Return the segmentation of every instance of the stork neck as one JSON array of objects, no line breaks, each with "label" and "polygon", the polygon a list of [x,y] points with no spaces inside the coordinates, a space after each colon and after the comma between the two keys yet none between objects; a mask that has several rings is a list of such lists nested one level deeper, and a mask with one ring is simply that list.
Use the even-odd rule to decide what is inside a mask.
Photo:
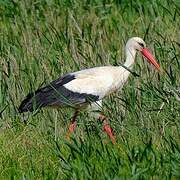
[{"label": "stork neck", "polygon": [[126,60],[124,64],[124,66],[125,66],[130,69],[132,69],[135,59],[136,54],[136,50],[135,49],[130,47],[131,48],[127,47],[126,48]]}]

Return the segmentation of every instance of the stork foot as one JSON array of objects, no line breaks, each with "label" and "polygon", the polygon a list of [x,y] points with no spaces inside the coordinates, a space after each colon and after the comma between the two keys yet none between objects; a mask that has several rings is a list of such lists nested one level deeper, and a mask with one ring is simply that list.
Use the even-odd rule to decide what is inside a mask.
[{"label": "stork foot", "polygon": [[105,123],[107,124],[104,124],[103,128],[104,126],[104,131],[107,133],[113,144],[117,143],[116,142],[116,139],[114,135],[113,136],[113,131],[111,127],[110,128],[109,124]]},{"label": "stork foot", "polygon": [[76,121],[74,121],[70,123],[68,131],[66,135],[66,139],[69,140],[70,140],[71,135],[74,131],[76,127],[76,123],[77,125]]},{"label": "stork foot", "polygon": [[79,113],[79,112],[80,111],[76,110],[69,126],[69,127],[68,131],[66,135],[66,139],[69,140],[70,140],[71,135],[75,130],[77,124],[76,119]]},{"label": "stork foot", "polygon": [[114,145],[116,143],[116,139],[113,133],[113,130],[108,123],[107,117],[103,115],[102,115],[98,118],[103,121],[103,128],[104,130],[107,134],[111,140]]}]

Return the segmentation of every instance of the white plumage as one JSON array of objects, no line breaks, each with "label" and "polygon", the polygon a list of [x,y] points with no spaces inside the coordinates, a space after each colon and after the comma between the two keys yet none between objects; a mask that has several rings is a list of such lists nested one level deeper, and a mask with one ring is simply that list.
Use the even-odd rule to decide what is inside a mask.
[{"label": "white plumage", "polygon": [[108,95],[112,92],[116,90],[121,86],[122,86],[127,79],[130,72],[125,69],[122,67],[104,66],[106,67],[97,67],[80,71],[71,74],[74,75],[75,75],[76,79],[64,85],[67,89],[74,92],[90,94],[94,95],[99,96],[99,99],[101,99]]}]

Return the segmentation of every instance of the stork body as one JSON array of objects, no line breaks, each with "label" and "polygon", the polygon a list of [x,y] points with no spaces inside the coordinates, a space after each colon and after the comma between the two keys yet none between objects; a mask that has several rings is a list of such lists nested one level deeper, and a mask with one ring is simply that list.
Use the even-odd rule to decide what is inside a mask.
[{"label": "stork body", "polygon": [[[126,45],[126,60],[123,66],[108,66],[96,67],[75,72],[67,74],[50,83],[50,84],[44,87],[39,89],[34,93],[29,94],[21,104],[19,108],[20,112],[32,111],[42,107],[51,106],[57,106],[61,107],[63,106],[67,106],[75,108],[75,113],[72,120],[69,129],[68,137],[70,133],[74,131],[76,124],[76,118],[79,112],[82,108],[86,108],[88,105],[93,103],[92,107],[93,106],[101,104],[101,100],[113,92],[117,90],[122,88],[124,84],[127,80],[135,60],[136,52],[139,51],[159,70],[159,65],[149,52],[145,47],[145,42],[141,38],[135,37],[129,40]],[[111,129],[107,122],[107,118],[101,115],[100,117],[104,122],[104,129],[107,133],[111,139],[114,144],[115,140]]]}]

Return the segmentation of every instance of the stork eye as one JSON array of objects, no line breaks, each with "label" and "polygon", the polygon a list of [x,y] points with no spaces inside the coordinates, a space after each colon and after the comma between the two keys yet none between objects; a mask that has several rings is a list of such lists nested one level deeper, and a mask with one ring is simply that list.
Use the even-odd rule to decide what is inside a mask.
[{"label": "stork eye", "polygon": [[139,45],[144,48],[144,44],[142,43],[140,43],[138,42]]}]

